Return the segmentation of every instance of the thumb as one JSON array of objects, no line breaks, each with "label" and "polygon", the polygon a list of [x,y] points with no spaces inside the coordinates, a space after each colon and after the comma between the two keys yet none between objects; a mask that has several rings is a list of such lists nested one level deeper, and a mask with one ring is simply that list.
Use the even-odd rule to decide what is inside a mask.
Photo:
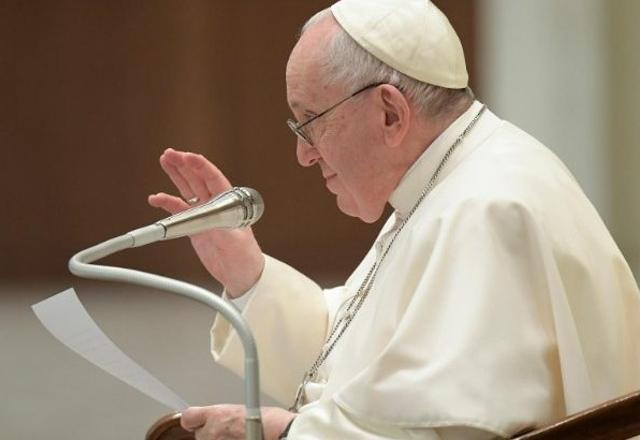
[{"label": "thumb", "polygon": [[183,411],[181,417],[181,425],[184,429],[188,431],[192,431],[202,426],[206,423],[206,412],[204,407],[190,407]]}]

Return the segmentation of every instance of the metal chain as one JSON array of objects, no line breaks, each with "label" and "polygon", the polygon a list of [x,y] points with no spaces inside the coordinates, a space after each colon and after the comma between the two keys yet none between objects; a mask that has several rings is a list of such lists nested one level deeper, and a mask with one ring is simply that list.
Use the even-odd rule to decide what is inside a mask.
[{"label": "metal chain", "polygon": [[304,376],[298,390],[293,404],[288,410],[297,412],[302,404],[305,386],[316,377],[320,367],[325,361],[348,328],[363,304],[366,298],[371,290],[380,266],[385,259],[396,239],[404,227],[426,197],[432,190],[442,170],[455,150],[475,124],[487,107],[483,105],[477,114],[453,143],[447,151],[414,205],[395,232],[382,254],[371,267],[355,295],[350,298],[345,313],[333,324],[332,329],[321,352]]}]

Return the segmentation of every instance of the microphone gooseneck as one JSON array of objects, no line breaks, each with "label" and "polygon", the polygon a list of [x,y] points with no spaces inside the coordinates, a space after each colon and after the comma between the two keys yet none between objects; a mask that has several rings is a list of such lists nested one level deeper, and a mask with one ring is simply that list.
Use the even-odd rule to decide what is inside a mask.
[{"label": "microphone gooseneck", "polygon": [[245,356],[245,440],[263,440],[263,434],[260,407],[258,354],[256,344],[248,324],[236,307],[213,293],[198,286],[166,277],[131,269],[93,264],[97,260],[129,248],[141,246],[155,242],[194,234],[208,229],[219,228],[228,229],[248,226],[256,222],[261,216],[264,210],[264,203],[259,193],[253,189],[236,187],[225,192],[202,205],[194,207],[175,215],[109,240],[77,253],[69,260],[69,268],[72,273],[83,278],[111,281],[122,281],[163,290],[187,297],[207,305],[222,314],[236,331],[243,345]]}]

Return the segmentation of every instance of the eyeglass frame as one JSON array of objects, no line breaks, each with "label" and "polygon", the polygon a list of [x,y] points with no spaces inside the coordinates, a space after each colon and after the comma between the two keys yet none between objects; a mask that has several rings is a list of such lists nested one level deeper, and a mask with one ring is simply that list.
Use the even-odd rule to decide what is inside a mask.
[{"label": "eyeglass frame", "polygon": [[286,122],[288,126],[296,136],[300,137],[305,142],[311,146],[314,146],[313,142],[308,134],[302,130],[302,128],[333,110],[341,104],[361,93],[369,89],[370,89],[386,83],[383,82],[377,82],[364,86],[345,98],[321,112],[313,116],[302,122],[298,122],[290,118]]}]

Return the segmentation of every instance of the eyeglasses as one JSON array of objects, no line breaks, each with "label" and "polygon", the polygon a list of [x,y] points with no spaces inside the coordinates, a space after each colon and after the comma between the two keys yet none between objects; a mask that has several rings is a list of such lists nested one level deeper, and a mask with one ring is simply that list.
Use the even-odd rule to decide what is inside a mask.
[{"label": "eyeglasses", "polygon": [[288,126],[293,132],[305,142],[312,146],[314,145],[310,137],[302,128],[333,110],[341,104],[368,89],[379,86],[384,83],[372,83],[360,89],[323,111],[302,122],[296,122],[295,120],[289,119],[286,121]]}]

